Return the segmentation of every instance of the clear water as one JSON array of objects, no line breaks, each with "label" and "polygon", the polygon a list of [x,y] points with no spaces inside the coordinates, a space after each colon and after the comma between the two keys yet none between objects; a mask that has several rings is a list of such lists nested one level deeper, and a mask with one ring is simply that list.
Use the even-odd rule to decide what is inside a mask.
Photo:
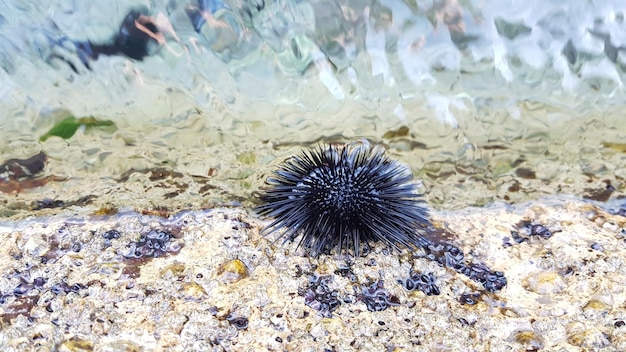
[{"label": "clear water", "polygon": [[[40,177],[52,180],[38,187],[8,188],[0,195],[11,217],[40,199],[60,199],[67,203],[93,192],[103,203],[140,208],[163,203],[161,194],[148,191],[160,184],[141,173],[127,178],[129,171],[161,167],[181,173],[187,187],[166,202],[173,208],[203,207],[214,202],[247,201],[278,161],[322,141],[349,141],[362,138],[384,145],[392,156],[410,165],[422,182],[427,201],[436,209],[454,209],[496,201],[515,202],[552,194],[568,194],[595,199],[618,198],[623,192],[626,170],[623,117],[626,52],[626,4],[619,0],[526,1],[367,1],[363,0],[265,1],[118,1],[96,2],[66,0],[21,2],[0,1],[0,154],[3,160],[29,157],[43,150],[49,157]],[[108,43],[141,25],[152,30],[145,57],[141,61],[120,53],[90,58],[84,46]],[[114,127],[80,127],[72,137],[39,138],[69,115],[113,122]],[[141,19],[121,25],[132,9],[143,11]]]}]

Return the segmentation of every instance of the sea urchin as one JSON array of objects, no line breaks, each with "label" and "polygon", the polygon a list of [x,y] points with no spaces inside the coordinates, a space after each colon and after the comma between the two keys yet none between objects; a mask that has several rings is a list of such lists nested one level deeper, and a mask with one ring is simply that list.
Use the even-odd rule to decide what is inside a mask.
[{"label": "sea urchin", "polygon": [[424,247],[431,243],[421,235],[430,225],[426,209],[417,191],[417,185],[411,182],[413,177],[409,168],[385,156],[382,147],[371,148],[367,142],[343,145],[321,146],[287,160],[267,181],[269,186],[259,198],[265,203],[257,208],[258,214],[275,218],[263,232],[268,234],[283,228],[287,229],[280,238],[284,238],[284,242],[292,241],[301,234],[299,246],[303,246],[310,255],[316,256],[338,246],[342,252],[352,247],[355,257],[360,255],[360,246],[371,241],[380,241],[394,249]]}]

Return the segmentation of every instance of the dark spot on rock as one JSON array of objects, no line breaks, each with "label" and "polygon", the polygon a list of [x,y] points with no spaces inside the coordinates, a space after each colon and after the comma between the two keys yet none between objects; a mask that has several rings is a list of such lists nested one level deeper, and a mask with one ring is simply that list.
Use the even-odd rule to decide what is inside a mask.
[{"label": "dark spot on rock", "polygon": [[446,243],[434,243],[429,245],[426,249],[426,259],[437,262],[440,266],[444,266],[448,267],[453,268],[464,260],[464,253],[457,247],[453,245]]},{"label": "dark spot on rock", "polygon": [[8,299],[9,298],[13,296],[8,294],[2,294],[4,295],[0,295],[0,304],[5,304]]},{"label": "dark spot on rock", "polygon": [[80,290],[85,289],[87,286],[84,285],[79,283],[75,283],[71,285],[68,285],[66,281],[62,281],[56,284],[55,284],[50,288],[51,292],[57,295],[64,293],[66,294],[71,292],[74,293],[78,294]]},{"label": "dark spot on rock", "polygon": [[503,241],[502,246],[503,248],[507,248],[512,246],[511,240],[510,238],[505,236],[505,237],[502,238]]},{"label": "dark spot on rock", "polygon": [[434,295],[439,295],[440,291],[439,287],[435,283],[436,280],[433,273],[422,274],[411,269],[409,273],[409,278],[402,280],[397,280],[405,289],[409,291],[414,290],[420,290],[425,294],[429,296]]},{"label": "dark spot on rock", "polygon": [[39,296],[20,296],[15,299],[11,304],[4,308],[4,312],[1,316],[1,320],[5,323],[10,323],[12,319],[13,319],[20,315],[25,316],[29,316],[32,309],[37,303],[39,299]]},{"label": "dark spot on rock", "polygon": [[516,180],[514,180],[512,184],[509,186],[508,191],[514,193],[519,192],[521,188],[521,183]]},{"label": "dark spot on rock", "polygon": [[19,180],[32,177],[44,170],[47,160],[47,156],[43,151],[25,159],[10,159],[1,165],[0,166],[0,180],[8,181],[13,180]]},{"label": "dark spot on rock", "polygon": [[110,240],[119,238],[121,234],[120,233],[119,231],[115,230],[109,230],[111,231],[104,232],[102,235],[105,240]]},{"label": "dark spot on rock", "polygon": [[524,179],[536,179],[536,174],[533,170],[526,168],[519,167],[521,168],[517,168],[515,172],[516,176],[517,176]]},{"label": "dark spot on rock", "polygon": [[567,266],[563,271],[563,275],[569,275],[571,274],[575,271],[573,267],[571,266]]},{"label": "dark spot on rock", "polygon": [[55,200],[48,198],[44,199],[36,202],[36,204],[33,210],[49,209],[62,207],[66,204],[61,200]]},{"label": "dark spot on rock", "polygon": [[65,206],[83,206],[87,205],[92,204],[94,199],[98,199],[96,195],[90,194],[92,195],[87,195],[76,200],[69,202],[65,202]]},{"label": "dark spot on rock", "polygon": [[611,214],[614,215],[623,216],[621,217],[626,217],[626,207],[625,209],[623,205],[616,209],[612,209],[608,212]]},{"label": "dark spot on rock", "polygon": [[519,232],[515,231],[511,231],[511,236],[515,242],[516,243],[518,244],[528,240],[528,237],[524,237],[520,236]]},{"label": "dark spot on rock", "polygon": [[50,291],[56,295],[58,295],[62,293],[70,291],[69,290],[69,286],[68,288],[67,284],[62,282],[63,283],[58,283],[52,286]]},{"label": "dark spot on rock", "polygon": [[76,252],[80,252],[82,248],[82,243],[78,242],[74,242],[73,244],[72,242],[71,249],[72,251],[78,253]]},{"label": "dark spot on rock", "polygon": [[367,285],[361,285],[361,293],[357,295],[357,298],[366,305],[369,311],[383,311],[392,306],[399,305],[399,302],[395,296],[390,295],[388,291],[384,287],[384,283],[381,279]]},{"label": "dark spot on rock", "polygon": [[138,278],[140,275],[140,270],[139,266],[133,265],[128,265],[123,268],[121,273],[124,278],[128,278],[133,279]]},{"label": "dark spot on rock", "polygon": [[480,297],[480,293],[466,293],[468,294],[463,294],[459,297],[459,301],[461,304],[472,305],[473,305],[477,304]]},{"label": "dark spot on rock", "polygon": [[232,325],[239,330],[245,330],[248,326],[248,319],[245,317],[237,317],[230,314],[225,319]]},{"label": "dark spot on rock", "polygon": [[493,144],[487,144],[483,146],[483,149],[488,150],[508,150],[509,148],[509,147],[503,144],[498,144],[498,142],[490,142]]},{"label": "dark spot on rock", "polygon": [[61,248],[60,247],[60,243],[58,239],[53,235],[46,239],[49,245],[48,251],[41,257],[41,264],[53,263],[54,262],[66,254],[67,251]]},{"label": "dark spot on rock", "polygon": [[166,178],[180,178],[184,175],[182,173],[171,170],[164,168],[155,168],[147,170],[147,175],[149,172],[149,178],[151,181],[162,180]]},{"label": "dark spot on rock", "polygon": [[198,192],[203,195],[205,195],[211,191],[219,188],[215,186],[207,183],[200,188]]},{"label": "dark spot on rock", "polygon": [[0,165],[0,192],[9,193],[18,193],[24,190],[44,186],[50,181],[60,181],[65,179],[51,175],[49,176],[41,176],[40,173],[44,170],[47,160],[47,156],[43,151],[33,156],[25,159],[11,159]]},{"label": "dark spot on rock", "polygon": [[531,227],[531,231],[530,235],[533,236],[537,235],[538,236],[545,238],[549,238],[553,235],[551,231],[542,225],[532,225]]},{"label": "dark spot on rock", "polygon": [[133,260],[142,260],[144,261],[153,258],[163,257],[172,254],[177,254],[183,246],[171,240],[175,237],[171,232],[163,230],[150,230],[149,232],[141,234],[138,241],[132,242],[128,245],[129,249],[127,253],[123,255],[126,259]]},{"label": "dark spot on rock", "polygon": [[464,253],[456,246],[446,243],[438,242],[440,243],[433,243],[425,248],[427,259],[436,262],[441,266],[449,267],[473,280],[481,283],[488,291],[493,292],[502,288],[506,285],[506,279],[502,273],[497,271],[490,271],[486,265],[482,264],[478,264],[468,263],[464,261]]},{"label": "dark spot on rock", "polygon": [[591,188],[586,188],[585,190],[586,194],[582,196],[584,199],[588,199],[597,201],[602,202],[606,202],[610,197],[616,190],[609,180],[604,180],[605,187],[593,189]]},{"label": "dark spot on rock", "polygon": [[474,320],[470,322],[466,319],[461,317],[462,318],[458,318],[458,320],[461,324],[461,325],[465,327],[466,326],[473,327],[475,325],[477,321],[475,320]]},{"label": "dark spot on rock", "polygon": [[623,320],[619,320],[614,323],[614,327],[619,328],[620,328],[626,325],[626,324]]},{"label": "dark spot on rock", "polygon": [[14,288],[13,293],[16,296],[21,296],[26,294],[33,289],[33,286],[29,284],[24,283],[20,283],[17,287]]},{"label": "dark spot on rock", "polygon": [[517,231],[513,230],[511,231],[511,235],[516,243],[521,243],[528,240],[533,236],[538,236],[545,239],[552,237],[555,232],[560,232],[560,230],[551,230],[541,224],[528,220],[523,220],[516,224]]},{"label": "dark spot on rock", "polygon": [[407,126],[401,126],[395,130],[390,130],[384,133],[383,136],[384,139],[391,139],[399,137],[405,137],[408,135],[409,131],[409,127]]},{"label": "dark spot on rock", "polygon": [[43,286],[47,281],[47,279],[42,277],[38,277],[34,279],[33,278],[33,282],[34,286],[39,288]]},{"label": "dark spot on rock", "polygon": [[592,249],[598,251],[602,252],[603,250],[604,252],[604,249],[602,245],[598,243],[593,243],[591,246]]},{"label": "dark spot on rock", "polygon": [[150,209],[142,209],[141,212],[142,215],[150,215],[165,218],[169,217],[171,215],[171,211],[165,206],[156,206]]},{"label": "dark spot on rock", "polygon": [[85,288],[82,284],[76,283],[69,287],[69,292],[78,293],[81,289]]},{"label": "dark spot on rock", "polygon": [[142,170],[131,169],[123,173],[118,180],[118,182],[126,182],[132,174],[137,173],[149,174],[149,179],[152,181],[162,180],[168,178],[179,178],[183,176],[183,174],[175,171],[160,167],[161,168],[150,168]]},{"label": "dark spot on rock", "polygon": [[332,276],[318,276],[314,275],[309,278],[309,282],[307,287],[298,289],[298,294],[304,297],[306,305],[317,311],[320,316],[327,318],[332,317],[332,312],[338,308],[340,304],[338,297],[338,291],[330,289],[329,285],[332,281]]},{"label": "dark spot on rock", "polygon": [[88,195],[83,197],[82,197],[77,200],[73,201],[67,201],[57,200],[46,198],[40,201],[37,201],[32,210],[37,210],[57,208],[75,206],[84,206],[92,203],[94,199],[98,197],[94,195]]},{"label": "dark spot on rock", "polygon": [[295,265],[296,269],[295,276],[296,278],[301,277],[304,273],[301,266],[298,264]]},{"label": "dark spot on rock", "polygon": [[167,193],[164,196],[165,199],[170,199],[175,197],[182,193],[183,193],[189,188],[189,184],[185,183],[181,183],[175,182],[171,184],[178,189],[175,190],[175,191]]},{"label": "dark spot on rock", "polygon": [[481,263],[473,263],[465,269],[469,278],[473,280],[481,283],[486,290],[490,292],[494,292],[499,290],[506,286],[507,281],[502,272],[496,271],[491,271],[485,264]]},{"label": "dark spot on rock", "polygon": [[339,266],[337,270],[335,270],[334,274],[339,275],[343,277],[348,278],[350,281],[355,282],[357,281],[357,278],[351,268],[353,264],[352,262],[345,262],[345,264],[341,266]]}]

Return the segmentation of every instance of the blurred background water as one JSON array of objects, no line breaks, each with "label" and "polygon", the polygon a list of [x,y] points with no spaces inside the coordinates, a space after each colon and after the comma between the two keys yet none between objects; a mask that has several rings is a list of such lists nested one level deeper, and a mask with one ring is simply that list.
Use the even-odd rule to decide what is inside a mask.
[{"label": "blurred background water", "polygon": [[[128,172],[163,167],[212,185],[208,188],[187,186],[171,201],[193,206],[196,196],[247,200],[276,163],[300,150],[324,141],[350,141],[363,138],[385,146],[391,155],[410,165],[422,182],[426,198],[435,208],[458,208],[497,201],[516,202],[549,194],[567,194],[604,201],[624,194],[626,130],[622,113],[626,98],[623,85],[626,57],[626,3],[620,0],[523,1],[509,0],[385,0],[173,0],[92,2],[84,0],[29,1],[5,0],[0,2],[0,162],[46,154],[43,169],[16,176],[9,163],[3,164],[2,201],[10,206],[20,199],[68,200],[89,190],[106,195],[112,188],[100,186],[111,180],[128,180]],[[21,182],[32,177],[49,180],[29,187]],[[117,195],[115,199],[132,203],[137,198]]]}]

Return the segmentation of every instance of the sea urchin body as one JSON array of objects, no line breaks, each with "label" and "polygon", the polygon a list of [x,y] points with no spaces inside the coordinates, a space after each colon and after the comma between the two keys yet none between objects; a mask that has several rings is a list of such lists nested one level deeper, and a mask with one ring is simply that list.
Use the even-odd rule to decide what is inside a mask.
[{"label": "sea urchin body", "polygon": [[372,148],[366,143],[322,146],[289,159],[267,181],[269,187],[260,197],[264,204],[257,208],[259,214],[275,218],[264,231],[268,233],[287,228],[281,237],[290,242],[301,235],[299,246],[303,246],[309,254],[316,256],[338,246],[341,251],[352,249],[355,256],[360,255],[360,246],[371,241],[379,241],[395,249],[427,246],[431,242],[421,235],[430,225],[426,209],[417,191],[417,185],[412,182],[413,177],[409,168],[385,156],[382,148]]}]

